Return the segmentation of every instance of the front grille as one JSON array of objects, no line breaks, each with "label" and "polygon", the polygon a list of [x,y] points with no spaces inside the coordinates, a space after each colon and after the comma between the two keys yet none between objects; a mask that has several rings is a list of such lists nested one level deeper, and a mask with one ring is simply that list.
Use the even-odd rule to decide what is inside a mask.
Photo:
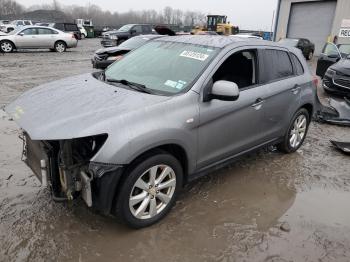
[{"label": "front grille", "polygon": [[334,84],[338,85],[342,87],[350,88],[350,81],[349,79],[337,78],[339,79],[334,79]]}]

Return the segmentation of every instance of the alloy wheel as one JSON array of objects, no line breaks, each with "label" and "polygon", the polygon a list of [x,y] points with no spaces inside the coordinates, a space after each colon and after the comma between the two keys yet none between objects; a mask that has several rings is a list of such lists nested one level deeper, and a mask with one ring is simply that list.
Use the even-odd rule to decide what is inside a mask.
[{"label": "alloy wheel", "polygon": [[149,219],[159,214],[164,210],[171,200],[174,194],[176,186],[176,175],[174,171],[170,166],[166,165],[157,165],[150,168],[141,175],[136,181],[131,191],[129,199],[129,207],[131,212],[133,216],[139,219]]},{"label": "alloy wheel", "polygon": [[293,127],[293,129],[291,130],[289,139],[290,145],[293,148],[297,148],[302,142],[305,136],[307,127],[307,120],[306,116],[302,114],[303,115],[298,116],[295,121]]},{"label": "alloy wheel", "polygon": [[65,45],[62,43],[58,43],[57,42],[56,47],[57,52],[61,52],[60,53],[65,51]]},{"label": "alloy wheel", "polygon": [[13,48],[12,44],[8,42],[2,42],[1,45],[1,50],[6,53],[11,52]]}]

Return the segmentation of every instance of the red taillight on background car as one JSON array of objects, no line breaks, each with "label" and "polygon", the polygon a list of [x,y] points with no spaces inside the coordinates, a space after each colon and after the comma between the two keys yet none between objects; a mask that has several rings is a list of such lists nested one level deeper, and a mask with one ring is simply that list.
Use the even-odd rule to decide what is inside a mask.
[{"label": "red taillight on background car", "polygon": [[313,80],[312,81],[317,89],[319,82],[319,80],[317,76],[313,76]]}]

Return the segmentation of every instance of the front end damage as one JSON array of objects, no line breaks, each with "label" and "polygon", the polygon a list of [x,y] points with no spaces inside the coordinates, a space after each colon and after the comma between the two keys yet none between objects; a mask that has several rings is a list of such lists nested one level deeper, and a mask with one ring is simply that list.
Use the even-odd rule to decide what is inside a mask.
[{"label": "front end damage", "polygon": [[106,214],[110,213],[114,196],[115,190],[122,172],[122,166],[111,164],[100,163],[89,161],[101,148],[107,139],[107,135],[100,135],[82,138],[63,140],[56,140],[46,141],[32,140],[25,131],[21,137],[23,141],[23,150],[22,159],[32,170],[41,182],[43,187],[49,187],[54,201],[71,201],[80,197],[84,200],[88,207],[92,207]]}]

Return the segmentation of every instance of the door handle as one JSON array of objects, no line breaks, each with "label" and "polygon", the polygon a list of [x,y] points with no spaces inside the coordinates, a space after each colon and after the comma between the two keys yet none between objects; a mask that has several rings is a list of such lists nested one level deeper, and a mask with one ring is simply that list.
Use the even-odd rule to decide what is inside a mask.
[{"label": "door handle", "polygon": [[259,110],[264,102],[265,101],[261,98],[260,98],[256,99],[256,100],[252,106],[253,107],[257,110]]},{"label": "door handle", "polygon": [[295,94],[296,94],[300,91],[301,87],[299,85],[295,85],[291,90],[292,93]]}]

